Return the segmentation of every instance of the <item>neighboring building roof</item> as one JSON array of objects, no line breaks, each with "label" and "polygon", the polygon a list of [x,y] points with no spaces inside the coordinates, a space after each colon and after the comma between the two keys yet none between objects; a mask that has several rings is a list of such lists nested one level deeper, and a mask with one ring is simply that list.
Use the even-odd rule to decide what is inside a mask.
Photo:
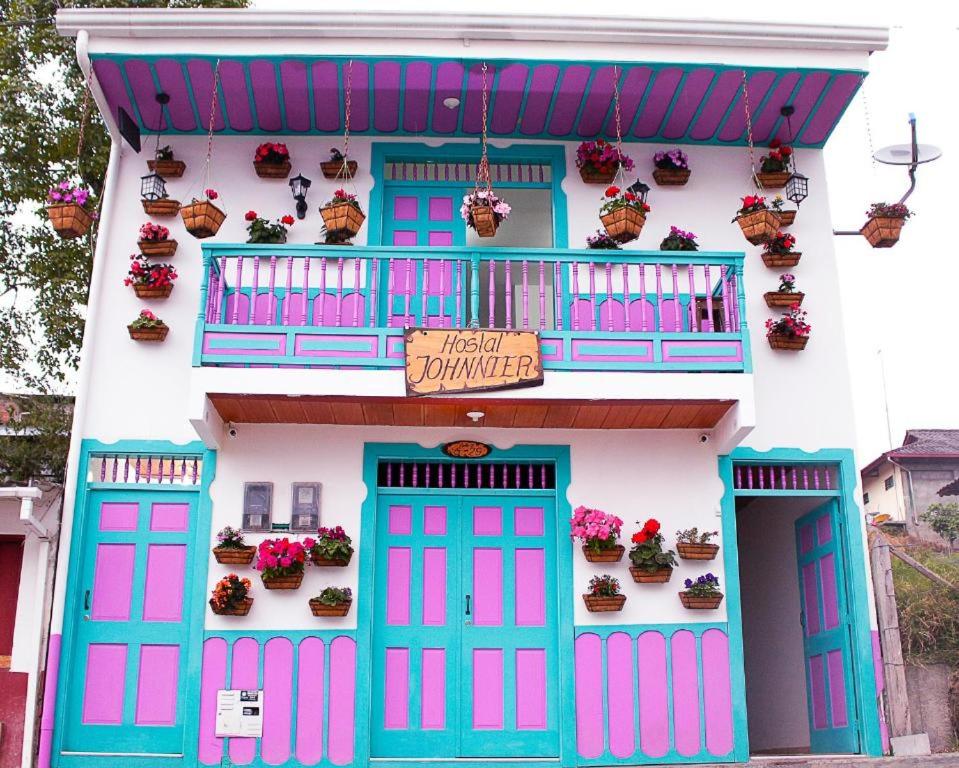
[{"label": "neighboring building roof", "polygon": [[959,459],[959,429],[911,429],[906,431],[902,446],[895,448],[880,455],[861,470],[861,475],[875,474],[883,462],[924,458],[925,459]]}]

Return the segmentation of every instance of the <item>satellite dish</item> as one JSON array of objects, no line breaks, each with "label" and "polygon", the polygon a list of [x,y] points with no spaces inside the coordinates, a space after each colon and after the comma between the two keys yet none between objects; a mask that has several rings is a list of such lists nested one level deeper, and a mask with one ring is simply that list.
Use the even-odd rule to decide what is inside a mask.
[{"label": "satellite dish", "polygon": [[899,144],[882,148],[875,152],[873,156],[876,161],[884,164],[908,166],[915,164],[924,164],[938,159],[942,154],[942,150],[934,145],[924,144],[915,145],[917,159],[913,160],[913,144]]}]

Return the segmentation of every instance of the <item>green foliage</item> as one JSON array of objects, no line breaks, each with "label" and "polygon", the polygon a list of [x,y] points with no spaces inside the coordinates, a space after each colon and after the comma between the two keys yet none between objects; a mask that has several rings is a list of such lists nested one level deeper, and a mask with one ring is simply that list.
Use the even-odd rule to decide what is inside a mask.
[{"label": "green foliage", "polygon": [[326,587],[317,598],[322,604],[330,606],[336,606],[344,603],[348,603],[352,601],[352,592],[350,588]]},{"label": "green foliage", "polygon": [[641,542],[635,542],[629,553],[629,557],[634,567],[650,572],[654,572],[667,567],[674,567],[678,564],[673,550],[663,550],[664,537],[659,533]]},{"label": "green foliage", "polygon": [[925,512],[921,514],[920,519],[929,524],[932,530],[952,545],[959,536],[959,503],[935,503],[930,505]]},{"label": "green foliage", "polygon": [[22,485],[31,480],[44,480],[55,483],[63,483],[69,441],[70,423],[72,415],[72,404],[69,398],[36,396],[27,398],[13,398],[5,405],[0,405],[5,410],[0,421],[5,422],[6,434],[0,436],[0,485]]},{"label": "green foliage", "polygon": [[[903,562],[893,557],[892,566],[898,608],[903,651],[909,663],[947,663],[959,666],[959,594],[931,581]],[[927,545],[913,545],[908,547],[908,553],[915,559],[950,582],[959,585],[959,556],[949,552],[941,552]]]}]

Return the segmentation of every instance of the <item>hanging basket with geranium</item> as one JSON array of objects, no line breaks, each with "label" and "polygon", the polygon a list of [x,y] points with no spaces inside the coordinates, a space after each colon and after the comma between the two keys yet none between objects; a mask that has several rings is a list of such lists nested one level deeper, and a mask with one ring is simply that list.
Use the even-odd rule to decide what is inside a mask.
[{"label": "hanging basket with geranium", "polygon": [[[342,527],[337,526],[332,528],[321,527],[318,531],[316,539],[308,546],[313,564],[319,566],[333,566],[344,567],[349,564],[354,551],[351,539]],[[307,544],[310,540],[308,539],[303,543]]]},{"label": "hanging basket with geranium", "polygon": [[168,258],[174,255],[178,246],[177,241],[169,238],[170,232],[168,228],[148,221],[140,227],[138,234],[138,246],[141,253],[145,256],[156,258]]},{"label": "hanging basket with geranium", "polygon": [[571,520],[571,538],[583,542],[582,551],[589,562],[619,562],[625,551],[625,547],[617,543],[623,521],[614,515],[608,514],[600,510],[579,506],[574,511]]},{"label": "hanging basket with geranium", "polygon": [[288,228],[294,224],[294,217],[288,214],[281,217],[272,222],[264,218],[259,217],[255,211],[251,210],[245,214],[245,219],[248,223],[247,229],[249,236],[247,243],[254,244],[281,244],[287,241]]},{"label": "hanging basket with geranium", "polygon": [[583,141],[577,149],[576,163],[583,181],[587,183],[600,184],[608,184],[613,181],[620,168],[624,171],[631,171],[634,164],[632,159],[624,153],[615,145],[601,138],[594,141]]},{"label": "hanging basket with geranium", "polygon": [[183,176],[186,168],[185,162],[175,159],[173,149],[168,145],[155,149],[154,159],[148,160],[147,164],[150,171],[154,172],[164,178],[179,178]]},{"label": "hanging basket with geranium", "polygon": [[164,341],[169,331],[169,327],[152,312],[149,310],[142,310],[137,318],[127,326],[129,335],[132,340],[150,342],[160,342]]},{"label": "hanging basket with geranium", "polygon": [[494,237],[500,223],[508,219],[511,212],[511,206],[490,189],[475,189],[464,196],[460,211],[461,215],[467,226],[475,230],[480,237]]},{"label": "hanging basket with geranium", "polygon": [[208,238],[216,234],[226,217],[225,213],[212,202],[220,197],[215,189],[209,188],[204,190],[204,199],[200,200],[193,198],[192,202],[180,209],[181,217],[188,232],[198,239]]},{"label": "hanging basket with geranium", "polygon": [[772,308],[785,307],[789,307],[793,305],[800,305],[804,299],[804,293],[796,290],[795,285],[796,277],[789,273],[785,273],[780,276],[780,284],[777,292],[767,292],[763,295],[767,305]]},{"label": "hanging basket with geranium", "polygon": [[587,249],[604,250],[622,250],[620,245],[607,234],[603,231],[597,230],[594,235],[588,235],[586,239],[586,245]]},{"label": "hanging basket with geranium", "polygon": [[217,562],[222,564],[241,565],[250,565],[257,552],[256,546],[246,546],[242,532],[230,526],[226,526],[217,533],[218,544],[212,551]]},{"label": "hanging basket with geranium", "polygon": [[94,213],[88,210],[86,206],[91,196],[90,190],[82,186],[75,185],[69,181],[62,181],[48,190],[46,211],[53,227],[57,234],[66,239],[70,239],[80,237],[88,232],[94,219]]},{"label": "hanging basket with geranium", "polygon": [[320,210],[327,232],[327,237],[331,234],[337,237],[348,239],[356,235],[365,220],[365,215],[362,210],[355,194],[348,193],[343,189],[337,189],[332,198]]},{"label": "hanging basket with geranium", "polygon": [[798,210],[796,209],[784,209],[785,202],[782,196],[777,194],[773,199],[771,203],[771,209],[779,219],[779,228],[787,228],[794,223]]},{"label": "hanging basket with geranium", "polygon": [[331,148],[330,153],[330,159],[320,164],[321,170],[325,178],[330,179],[345,178],[353,178],[356,174],[358,167],[356,160],[349,160],[341,151],[336,148]]},{"label": "hanging basket with geranium", "polygon": [[143,254],[135,254],[130,256],[131,263],[128,275],[123,282],[127,286],[132,286],[138,298],[145,299],[154,299],[167,298],[171,294],[174,282],[178,277],[174,266],[167,264],[151,264]]},{"label": "hanging basket with geranium", "polygon": [[783,350],[801,350],[806,347],[812,327],[806,321],[807,312],[801,309],[798,303],[794,303],[779,319],[766,319],[766,332],[768,343],[772,349]]},{"label": "hanging basket with geranium", "polygon": [[762,257],[766,266],[772,268],[792,267],[797,265],[803,253],[795,250],[796,239],[793,235],[778,231],[774,236],[764,243]]},{"label": "hanging basket with geranium", "polygon": [[686,589],[679,594],[683,606],[688,609],[717,609],[725,596],[719,589],[719,579],[711,573],[700,576],[695,580],[686,578],[684,585]]},{"label": "hanging basket with geranium", "polygon": [[282,179],[287,177],[291,170],[290,154],[285,143],[266,142],[259,145],[255,152],[253,163],[256,174],[261,178]]},{"label": "hanging basket with geranium", "polygon": [[793,149],[789,146],[784,144],[778,139],[774,139],[769,143],[770,152],[760,158],[760,170],[756,175],[757,186],[767,189],[781,188],[785,186],[791,174],[790,168],[793,154]]},{"label": "hanging basket with geranium", "polygon": [[671,225],[669,234],[664,238],[660,245],[660,251],[698,251],[698,245],[696,242],[696,236],[694,233],[685,231]]},{"label": "hanging basket with geranium", "polygon": [[609,237],[619,243],[625,243],[634,240],[639,236],[645,223],[646,214],[651,210],[649,205],[634,193],[628,190],[623,191],[619,186],[611,185],[605,190],[603,202],[600,209],[600,219]]},{"label": "hanging basket with geranium", "polygon": [[902,228],[907,220],[914,214],[905,204],[901,203],[888,204],[884,203],[873,203],[866,213],[868,217],[867,221],[859,231],[873,248],[888,248],[894,246],[899,240]]},{"label": "hanging basket with geranium", "polygon": [[278,539],[265,539],[258,547],[255,569],[261,571],[261,579],[265,587],[272,590],[285,590],[298,589],[302,582],[308,550],[303,543],[286,538]]},{"label": "hanging basket with geranium", "polygon": [[309,604],[313,615],[319,617],[342,617],[348,614],[352,604],[352,590],[348,588],[331,587],[324,588],[319,596],[310,599]]},{"label": "hanging basket with geranium", "polygon": [[589,612],[617,612],[622,610],[627,598],[622,594],[619,580],[607,574],[592,577],[588,586],[588,592],[583,595],[584,602]]},{"label": "hanging basket with geranium", "polygon": [[217,583],[212,591],[209,603],[213,612],[219,615],[225,615],[244,616],[248,614],[253,604],[253,598],[249,597],[251,589],[251,583],[249,579],[239,577],[232,573],[223,578]]},{"label": "hanging basket with geranium", "polygon": [[635,582],[640,583],[664,583],[670,580],[673,567],[677,565],[674,551],[663,549],[664,537],[660,531],[662,525],[656,520],[651,518],[645,522],[641,530],[634,533],[631,539],[632,546],[629,553],[629,557],[632,564],[629,570]]},{"label": "hanging basket with geranium", "polygon": [[654,181],[661,186],[673,186],[684,185],[688,182],[691,172],[688,161],[688,155],[678,148],[673,150],[657,152],[654,156],[655,169],[653,173]]},{"label": "hanging basket with geranium", "polygon": [[741,198],[742,204],[732,222],[738,223],[747,241],[754,245],[759,245],[774,237],[778,230],[779,220],[773,211],[767,206],[765,197],[749,195]]}]

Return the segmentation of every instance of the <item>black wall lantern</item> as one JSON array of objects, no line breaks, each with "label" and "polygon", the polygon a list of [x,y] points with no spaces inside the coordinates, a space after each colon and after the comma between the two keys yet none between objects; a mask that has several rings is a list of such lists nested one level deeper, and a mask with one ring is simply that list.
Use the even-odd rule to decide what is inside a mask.
[{"label": "black wall lantern", "polygon": [[141,196],[143,200],[153,201],[167,198],[168,196],[165,185],[165,180],[155,172],[148,175],[141,177]]},{"label": "black wall lantern", "polygon": [[[795,148],[792,157],[792,172],[786,183],[786,198],[797,205],[797,209],[800,204],[808,195],[808,178],[799,172],[797,166]],[[784,105],[780,110],[781,115],[786,118],[790,142],[791,144],[795,139],[791,125],[791,117],[795,110],[794,105]]]},{"label": "black wall lantern", "polygon": [[650,187],[641,181],[638,180],[628,187],[626,191],[633,193],[639,198],[642,203],[646,203],[648,192],[650,191]]},{"label": "black wall lantern", "polygon": [[296,214],[298,219],[304,219],[307,211],[306,194],[311,185],[311,180],[299,174],[288,181],[291,188],[293,196],[296,201]]}]

